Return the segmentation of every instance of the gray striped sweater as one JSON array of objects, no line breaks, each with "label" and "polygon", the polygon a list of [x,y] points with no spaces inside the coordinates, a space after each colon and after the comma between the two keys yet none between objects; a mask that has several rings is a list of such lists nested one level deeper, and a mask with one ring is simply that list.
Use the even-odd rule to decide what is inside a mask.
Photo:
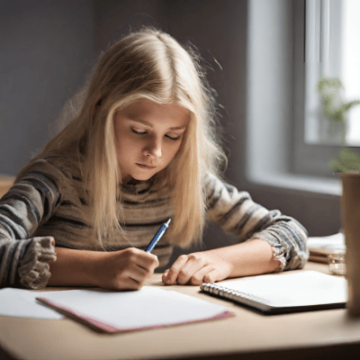
[{"label": "gray striped sweater", "polygon": [[[82,185],[80,169],[71,158],[51,153],[35,161],[27,173],[0,199],[0,287],[19,286],[36,289],[45,287],[50,276],[48,261],[56,258],[50,239],[55,238],[56,246],[74,249],[82,249],[100,251],[105,251],[92,234],[88,219],[90,209],[88,205],[87,194]],[[306,245],[307,232],[300,223],[276,210],[270,211],[255,203],[247,192],[240,192],[234,187],[221,181],[209,173],[204,184],[207,196],[207,220],[217,222],[226,233],[237,235],[240,242],[255,238],[264,239],[272,246],[274,258],[280,260],[280,270],[302,268],[309,257]],[[126,232],[129,240],[125,240],[120,233],[115,232],[102,239],[106,251],[116,251],[132,246],[144,249],[160,225],[172,216],[173,212],[168,189],[155,187],[150,180],[122,186],[122,193],[125,216],[122,225]],[[166,265],[172,253],[174,244],[165,235],[153,251],[158,257],[161,266]]]}]

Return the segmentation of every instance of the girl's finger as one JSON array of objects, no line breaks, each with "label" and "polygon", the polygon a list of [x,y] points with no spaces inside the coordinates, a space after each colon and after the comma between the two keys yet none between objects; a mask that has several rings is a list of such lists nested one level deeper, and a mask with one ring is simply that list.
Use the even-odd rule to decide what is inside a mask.
[{"label": "girl's finger", "polygon": [[203,282],[208,283],[212,283],[221,280],[223,280],[223,278],[218,270],[214,270],[204,275],[203,280]]},{"label": "girl's finger", "polygon": [[162,276],[162,280],[165,284],[165,280],[168,274],[168,270],[169,272],[168,268],[167,270],[165,270]]},{"label": "girl's finger", "polygon": [[192,276],[205,267],[206,267],[206,265],[205,261],[201,258],[195,258],[189,255],[187,263],[183,266],[178,275],[177,279],[177,283],[183,285],[189,283]]},{"label": "girl's finger", "polygon": [[139,283],[143,282],[148,276],[149,274],[147,270],[135,264],[132,265],[126,272],[126,277],[130,278]]},{"label": "girl's finger", "polygon": [[135,280],[129,277],[125,279],[124,278],[121,282],[121,285],[116,287],[116,288],[120,290],[127,289],[137,290],[141,288],[142,286],[142,284]]},{"label": "girl's finger", "polygon": [[144,269],[147,270],[153,267],[155,269],[158,265],[158,259],[156,255],[144,252],[144,251],[137,249],[133,249],[135,252],[133,257],[132,260],[135,264]]},{"label": "girl's finger", "polygon": [[178,278],[178,275],[183,266],[185,265],[188,260],[188,256],[186,255],[182,255],[180,256],[179,256],[177,260],[176,260],[168,271],[166,278],[163,279],[164,283],[168,285],[171,285],[176,283],[176,279]]},{"label": "girl's finger", "polygon": [[159,264],[158,259],[156,255],[151,254],[151,257],[145,256],[147,257],[143,257],[141,256],[137,259],[136,264],[146,270],[153,269],[155,269]]},{"label": "girl's finger", "polygon": [[213,266],[209,265],[202,268],[191,276],[190,280],[190,284],[193,285],[200,285],[205,282],[209,282],[207,281],[205,281],[204,278],[206,275],[215,271]]}]

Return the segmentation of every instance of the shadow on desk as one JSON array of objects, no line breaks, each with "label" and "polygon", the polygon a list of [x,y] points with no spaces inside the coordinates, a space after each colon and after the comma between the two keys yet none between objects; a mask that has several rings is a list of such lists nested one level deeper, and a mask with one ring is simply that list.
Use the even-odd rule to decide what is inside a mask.
[{"label": "shadow on desk", "polygon": [[[230,355],[206,357],[186,357],[185,360],[335,360],[360,359],[360,343],[357,344],[341,345],[321,347],[316,347],[309,349],[300,349],[259,352],[257,353],[244,353],[237,355]],[[0,347],[0,360],[19,360],[16,358],[12,357]]]},{"label": "shadow on desk", "polygon": [[320,347],[309,349],[305,349],[283,350],[267,352],[262,352],[254,354],[248,353],[244,353],[240,355],[219,357],[218,356],[193,358],[199,360],[261,360],[335,360],[360,359],[360,343],[358,344],[351,344],[345,348],[342,346]]},{"label": "shadow on desk", "polygon": [[13,360],[17,358],[10,357],[10,355],[3,350],[4,349],[0,347],[0,359],[3,360]]}]

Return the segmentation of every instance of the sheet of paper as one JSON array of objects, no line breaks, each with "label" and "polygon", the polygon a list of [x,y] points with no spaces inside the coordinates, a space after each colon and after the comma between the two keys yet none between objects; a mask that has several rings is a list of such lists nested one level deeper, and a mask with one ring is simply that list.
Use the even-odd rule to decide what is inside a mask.
[{"label": "sheet of paper", "polygon": [[5,288],[0,290],[0,315],[10,316],[17,317],[38,318],[45,319],[61,319],[65,317],[56,311],[48,308],[36,300],[36,296],[37,297],[41,296],[49,292],[37,292],[21,289],[9,288]]},{"label": "sheet of paper", "polygon": [[59,306],[76,315],[88,319],[92,319],[99,323],[107,324],[114,328],[122,330],[127,330],[172,325],[204,320],[215,317],[228,312],[226,307],[217,305],[207,301],[172,291],[163,290],[158,288],[145,286],[140,291],[113,292],[102,290],[73,290],[65,292],[53,292],[44,294],[40,296],[55,305]]},{"label": "sheet of paper", "polygon": [[307,244],[310,250],[328,250],[328,252],[331,252],[335,250],[345,249],[345,241],[344,234],[340,232],[338,233],[333,235],[322,237],[309,237],[307,241]]},{"label": "sheet of paper", "polygon": [[301,272],[270,275],[253,276],[220,283],[221,286],[247,294],[251,297],[257,297],[263,299],[271,305],[276,307],[291,306],[304,306],[309,305],[334,303],[347,301],[347,284],[346,279],[321,273],[316,271],[305,271]]}]

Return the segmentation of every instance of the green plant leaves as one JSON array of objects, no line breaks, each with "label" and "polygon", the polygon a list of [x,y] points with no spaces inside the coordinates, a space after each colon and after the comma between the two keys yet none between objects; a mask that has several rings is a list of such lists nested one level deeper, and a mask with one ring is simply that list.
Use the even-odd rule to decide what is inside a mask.
[{"label": "green plant leaves", "polygon": [[340,91],[343,87],[342,82],[337,78],[323,78],[318,81],[317,85],[317,89],[321,95],[323,108],[323,114],[328,120],[332,120],[338,122],[345,122],[345,115],[352,107],[360,104],[360,100],[356,100],[347,102],[343,102],[340,97]]},{"label": "green plant leaves", "polygon": [[345,173],[360,173],[360,156],[354,152],[346,148],[341,148],[339,158],[332,158],[329,162],[330,168],[331,166],[334,170],[339,171]]},{"label": "green plant leaves", "polygon": [[[324,116],[330,121],[334,121],[346,124],[345,119],[346,114],[353,106],[360,105],[360,100],[355,100],[347,102],[342,101],[340,97],[340,91],[343,87],[342,82],[337,78],[323,78],[318,81],[317,88],[322,98],[323,112]],[[360,173],[360,156],[354,152],[346,148],[341,148],[340,151],[339,158],[332,158],[329,162],[329,166],[336,171],[346,173]],[[346,135],[344,131],[343,138],[343,143],[345,144]]]}]

